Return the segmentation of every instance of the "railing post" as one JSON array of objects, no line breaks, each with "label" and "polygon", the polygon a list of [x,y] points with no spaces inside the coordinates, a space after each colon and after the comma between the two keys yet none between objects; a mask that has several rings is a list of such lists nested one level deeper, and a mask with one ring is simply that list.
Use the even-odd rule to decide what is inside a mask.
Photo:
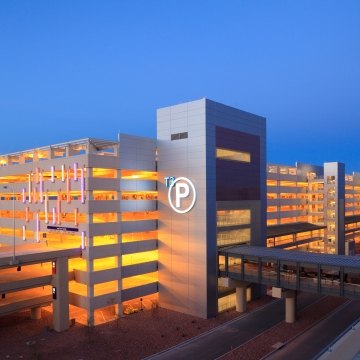
[{"label": "railing post", "polygon": [[340,277],[340,296],[344,296],[344,267],[341,266],[340,269],[340,275],[339,273]]},{"label": "railing post", "polygon": [[297,262],[296,265],[296,289],[299,290],[300,290],[300,263]]},{"label": "railing post", "polygon": [[229,257],[227,252],[225,255],[225,274],[227,278],[228,276],[229,270],[228,259]]},{"label": "railing post", "polygon": [[244,255],[241,255],[241,280],[244,280],[244,274],[245,276],[244,271]]},{"label": "railing post", "polygon": [[258,281],[261,285],[262,281],[262,259],[260,256],[258,259]]},{"label": "railing post", "polygon": [[277,263],[277,287],[280,287],[280,260],[277,260],[276,265]]}]

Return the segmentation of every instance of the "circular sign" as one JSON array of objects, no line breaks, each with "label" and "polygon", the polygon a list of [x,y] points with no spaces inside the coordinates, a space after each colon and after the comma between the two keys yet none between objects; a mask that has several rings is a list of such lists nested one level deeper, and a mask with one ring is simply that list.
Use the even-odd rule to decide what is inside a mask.
[{"label": "circular sign", "polygon": [[[189,212],[193,207],[196,201],[196,192],[195,187],[189,179],[185,177],[179,177],[174,180],[171,184],[168,191],[168,200],[170,205],[174,211],[181,214]],[[193,194],[193,198],[189,206],[185,209],[181,209],[181,200],[187,198],[190,194],[190,188]],[[175,186],[175,206],[173,202],[171,195],[172,190]]]}]

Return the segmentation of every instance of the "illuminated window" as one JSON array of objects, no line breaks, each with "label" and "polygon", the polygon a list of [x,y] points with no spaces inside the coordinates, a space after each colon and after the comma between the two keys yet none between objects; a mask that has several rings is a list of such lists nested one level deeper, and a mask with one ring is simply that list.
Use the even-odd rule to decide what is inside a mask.
[{"label": "illuminated window", "polygon": [[93,168],[92,172],[92,176],[96,178],[117,178],[117,171],[116,169],[100,168]]},{"label": "illuminated window", "polygon": [[116,222],[117,220],[117,213],[94,213],[93,216],[93,223],[101,223]]},{"label": "illuminated window", "polygon": [[121,199],[124,200],[157,200],[158,196],[158,193],[155,191],[125,191],[127,192],[122,192]]},{"label": "illuminated window", "polygon": [[268,168],[268,172],[271,173],[277,173],[277,166],[269,165]]},{"label": "illuminated window", "polygon": [[98,200],[116,200],[117,198],[117,192],[115,191],[100,191],[94,190],[93,193],[93,199],[97,201]]},{"label": "illuminated window", "polygon": [[129,221],[148,220],[154,220],[158,219],[158,211],[143,211],[141,212],[123,212],[122,215],[122,221]]},{"label": "illuminated window", "polygon": [[280,223],[283,224],[289,223],[296,222],[296,218],[294,217],[287,217],[289,218],[284,218],[280,219]]},{"label": "illuminated window", "polygon": [[150,250],[152,251],[147,251],[138,253],[122,255],[122,266],[125,266],[137,264],[158,260],[158,250]]},{"label": "illuminated window", "polygon": [[248,228],[244,229],[240,229],[225,231],[218,232],[217,237],[217,245],[220,246],[226,246],[236,244],[245,243],[249,243],[250,241],[251,234],[251,230]]},{"label": "illuminated window", "polygon": [[296,207],[292,205],[284,205],[286,206],[281,206],[280,209],[280,211],[292,211],[296,210]]},{"label": "illuminated window", "polygon": [[158,237],[158,235],[157,230],[150,230],[152,231],[137,232],[127,233],[123,233],[122,236],[122,241],[123,243],[137,241],[150,240],[159,238]]},{"label": "illuminated window", "polygon": [[155,272],[149,273],[130,277],[122,279],[122,288],[125,289],[131,288],[135,287],[140,286],[158,281],[158,273],[157,271]]},{"label": "illuminated window", "polygon": [[122,170],[121,173],[121,178],[123,179],[136,180],[152,180],[156,181],[158,177],[157,176],[157,172],[153,171],[130,170]]},{"label": "illuminated window", "polygon": [[294,199],[296,198],[296,194],[294,193],[280,193],[280,198],[283,199]]},{"label": "illuminated window", "polygon": [[250,224],[250,220],[251,214],[249,209],[243,209],[241,210],[221,210],[217,211],[217,226],[219,227],[230,226],[239,225]]},{"label": "illuminated window", "polygon": [[95,259],[93,261],[93,265],[94,271],[99,271],[114,268],[118,267],[117,257],[109,257],[105,258],[101,258]]},{"label": "illuminated window", "polygon": [[112,293],[118,291],[118,282],[116,281],[108,281],[108,282],[96,284],[94,284],[94,296],[99,296]]},{"label": "illuminated window", "polygon": [[106,245],[115,244],[117,243],[117,236],[119,235],[114,234],[112,235],[94,236],[93,239],[93,245],[96,246]]},{"label": "illuminated window", "polygon": [[280,181],[280,186],[292,187],[296,187],[297,186],[296,182],[288,181]]},{"label": "illuminated window", "polygon": [[277,181],[275,180],[267,180],[267,186],[277,186]]},{"label": "illuminated window", "polygon": [[250,153],[237,151],[219,148],[217,148],[216,151],[216,157],[220,159],[232,161],[243,162],[247,162],[248,164],[251,160],[251,158]]}]

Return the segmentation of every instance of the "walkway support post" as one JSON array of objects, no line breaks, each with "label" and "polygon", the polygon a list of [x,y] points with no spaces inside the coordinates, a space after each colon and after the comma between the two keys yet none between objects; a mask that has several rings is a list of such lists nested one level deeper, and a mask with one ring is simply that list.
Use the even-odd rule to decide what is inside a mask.
[{"label": "walkway support post", "polygon": [[292,290],[290,290],[285,292],[285,322],[288,323],[294,323],[296,319],[296,292]]},{"label": "walkway support post", "polygon": [[31,319],[36,320],[42,319],[41,318],[41,307],[34,307],[36,308],[31,308],[30,312],[31,318]]},{"label": "walkway support post", "polygon": [[236,311],[241,312],[245,312],[246,310],[247,298],[247,287],[248,287],[250,283],[238,280],[234,280],[229,278],[225,278],[223,277],[221,278],[220,279],[220,285],[225,287],[236,288]]},{"label": "walkway support post", "polygon": [[296,291],[294,290],[285,289],[276,287],[272,287],[272,297],[279,298],[285,298],[285,322],[288,323],[294,323],[296,319]]}]

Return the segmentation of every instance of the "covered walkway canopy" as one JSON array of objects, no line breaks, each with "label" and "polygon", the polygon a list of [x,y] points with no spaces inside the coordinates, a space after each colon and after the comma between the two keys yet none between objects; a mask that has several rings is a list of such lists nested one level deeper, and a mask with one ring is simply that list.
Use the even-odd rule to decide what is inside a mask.
[{"label": "covered walkway canopy", "polygon": [[360,299],[360,257],[352,256],[324,254],[285,250],[274,248],[270,248],[244,245],[225,248],[219,251],[219,270],[220,276],[243,281],[257,283],[275,287],[312,292],[327,295],[334,295],[347,297],[356,299]]}]

